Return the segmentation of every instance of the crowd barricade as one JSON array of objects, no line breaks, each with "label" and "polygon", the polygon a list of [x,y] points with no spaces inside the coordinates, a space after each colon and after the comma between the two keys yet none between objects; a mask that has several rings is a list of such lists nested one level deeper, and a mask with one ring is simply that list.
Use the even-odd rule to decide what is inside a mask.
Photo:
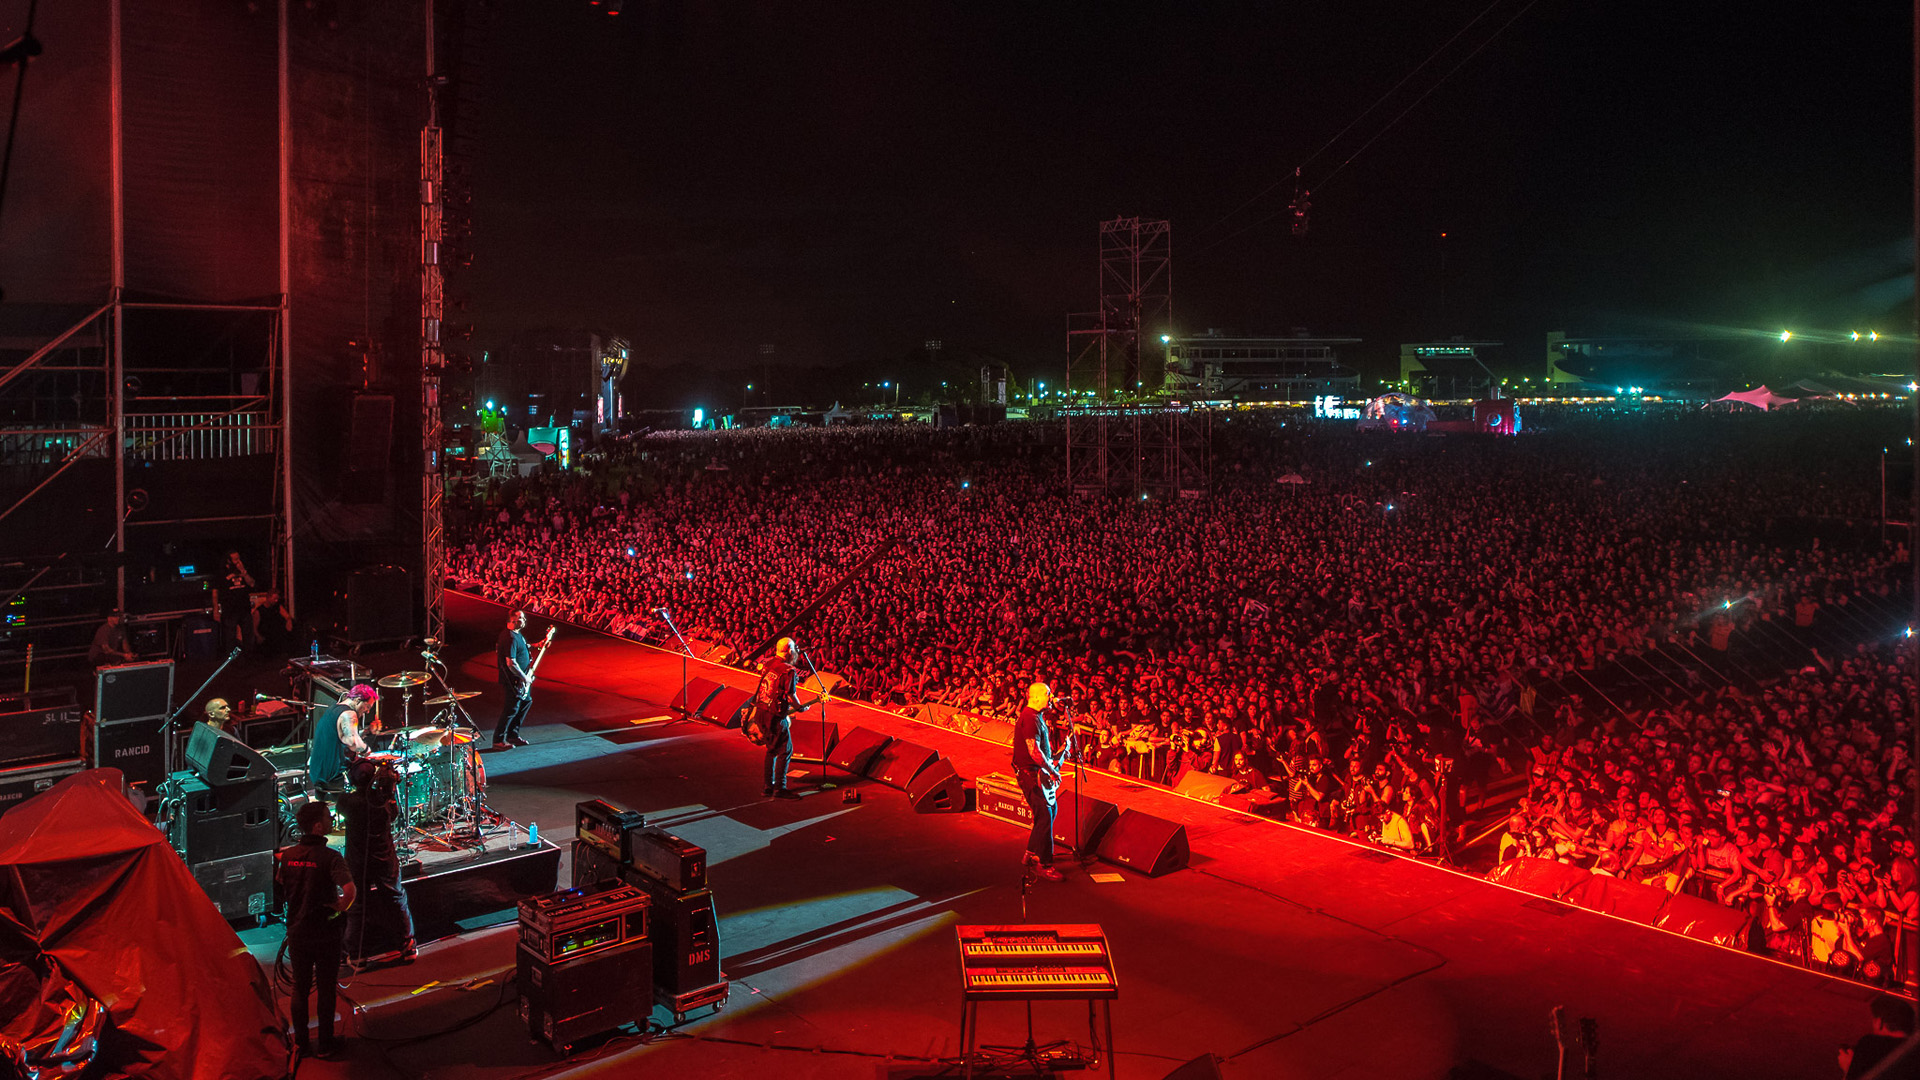
[{"label": "crowd barricade", "polygon": [[1657,886],[1626,881],[1548,859],[1520,857],[1501,864],[1486,875],[1487,879],[1519,890],[1723,946],[1747,949],[1753,927],[1751,915],[1685,894],[1670,894]]},{"label": "crowd barricade", "polygon": [[907,715],[922,722],[982,738],[1007,746],[1012,746],[1013,725],[1006,720],[973,712],[936,702],[925,702],[908,706],[902,711]]}]

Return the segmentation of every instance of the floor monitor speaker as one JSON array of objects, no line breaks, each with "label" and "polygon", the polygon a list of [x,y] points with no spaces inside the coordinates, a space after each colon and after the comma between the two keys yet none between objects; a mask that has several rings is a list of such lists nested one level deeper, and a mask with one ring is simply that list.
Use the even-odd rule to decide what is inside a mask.
[{"label": "floor monitor speaker", "polygon": [[958,812],[965,810],[965,788],[950,759],[940,758],[918,772],[906,788],[909,803],[917,813]]},{"label": "floor monitor speaker", "polygon": [[721,684],[705,677],[695,677],[686,683],[683,691],[675,696],[670,707],[675,711],[690,714],[695,714],[722,689]]},{"label": "floor monitor speaker", "polygon": [[737,727],[741,721],[743,710],[749,703],[752,697],[752,691],[728,686],[724,686],[697,709],[698,715],[705,720],[723,727]]},{"label": "floor monitor speaker", "polygon": [[1078,857],[1096,851],[1119,812],[1115,803],[1088,795],[1074,792],[1071,778],[1067,778],[1057,796],[1053,831],[1056,844],[1067,847]]},{"label": "floor monitor speaker", "polygon": [[1211,802],[1219,802],[1233,783],[1232,778],[1213,774],[1198,770],[1189,769],[1181,775],[1174,789],[1177,793]]},{"label": "floor monitor speaker", "polygon": [[838,724],[832,722],[822,723],[815,714],[808,713],[791,719],[791,735],[794,761],[819,762],[824,760],[827,752],[831,751],[838,741]]},{"label": "floor monitor speaker", "polygon": [[273,779],[276,772],[274,765],[258,751],[250,747],[233,735],[203,722],[196,724],[189,738],[186,750],[187,763],[206,784],[213,787],[247,784]]},{"label": "floor monitor speaker", "polygon": [[1129,808],[1120,815],[1099,844],[1098,856],[1102,861],[1136,870],[1153,877],[1187,867],[1190,852],[1185,826]]},{"label": "floor monitor speaker", "polygon": [[865,771],[868,776],[889,786],[906,790],[915,776],[937,758],[937,753],[926,747],[896,739],[888,743],[873,756]]},{"label": "floor monitor speaker", "polygon": [[865,775],[874,756],[891,741],[891,737],[864,727],[856,727],[841,737],[829,754],[827,763],[853,776]]}]

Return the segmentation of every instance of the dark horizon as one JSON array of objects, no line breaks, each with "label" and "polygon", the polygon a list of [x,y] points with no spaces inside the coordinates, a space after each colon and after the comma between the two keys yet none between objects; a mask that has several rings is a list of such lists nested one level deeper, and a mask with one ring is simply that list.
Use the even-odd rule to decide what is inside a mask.
[{"label": "dark horizon", "polygon": [[475,165],[475,319],[482,342],[544,324],[595,326],[630,337],[640,364],[753,365],[767,343],[781,365],[860,365],[910,354],[927,338],[1011,360],[1020,371],[1064,362],[1066,315],[1094,307],[1097,222],[1120,215],[1172,221],[1175,327],[1284,335],[1296,327],[1363,338],[1352,359],[1371,372],[1408,342],[1458,336],[1507,342],[1505,366],[1532,365],[1547,330],[1612,334],[1678,324],[1843,331],[1864,325],[1905,334],[1911,315],[1909,12],[1877,3],[1847,20],[1808,20],[1786,3],[1751,5],[1736,20],[1642,5],[1598,9],[1502,2],[1304,170],[1313,205],[1309,235],[1288,234],[1291,171],[1468,23],[1483,5],[1228,13],[1017,6],[742,10],[631,3],[616,17],[585,2],[498,10]]}]

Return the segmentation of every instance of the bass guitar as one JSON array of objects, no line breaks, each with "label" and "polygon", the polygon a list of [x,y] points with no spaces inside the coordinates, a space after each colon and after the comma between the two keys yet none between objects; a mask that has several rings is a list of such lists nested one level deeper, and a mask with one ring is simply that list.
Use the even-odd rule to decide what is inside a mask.
[{"label": "bass guitar", "polygon": [[1066,723],[1060,749],[1049,758],[1050,770],[1042,771],[1039,777],[1040,786],[1049,800],[1053,799],[1063,781],[1059,766],[1071,757],[1073,744],[1075,736],[1074,725]]},{"label": "bass guitar", "polygon": [[555,637],[557,630],[557,625],[550,625],[540,643],[536,646],[537,652],[527,670],[527,680],[530,685],[535,673],[547,654],[549,648]]}]

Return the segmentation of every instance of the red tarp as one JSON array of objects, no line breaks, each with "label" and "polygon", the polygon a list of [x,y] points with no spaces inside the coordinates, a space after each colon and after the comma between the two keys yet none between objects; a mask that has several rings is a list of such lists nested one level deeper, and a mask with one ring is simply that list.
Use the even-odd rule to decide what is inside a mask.
[{"label": "red tarp", "polygon": [[69,985],[106,1006],[110,1016],[93,1076],[140,1076],[186,1080],[261,1080],[285,1075],[288,1050],[263,972],[161,834],[134,810],[123,795],[120,771],[100,768],[71,777],[0,817],[0,1035],[25,1041],[44,1028],[49,1017],[32,1003],[57,997]]},{"label": "red tarp", "polygon": [[1736,948],[1747,948],[1750,934],[1751,917],[1741,912],[1685,894],[1676,894],[1670,898],[1656,925],[1663,929],[1701,940]]},{"label": "red tarp", "polygon": [[1487,879],[1530,893],[1560,900],[1591,875],[1589,871],[1553,860],[1531,857],[1520,857],[1499,865],[1487,874]]},{"label": "red tarp", "polygon": [[1566,901],[1588,909],[1648,924],[1654,924],[1665,908],[1668,898],[1666,890],[1649,884],[1629,882],[1618,878],[1595,874],[1581,882],[1563,897]]}]

